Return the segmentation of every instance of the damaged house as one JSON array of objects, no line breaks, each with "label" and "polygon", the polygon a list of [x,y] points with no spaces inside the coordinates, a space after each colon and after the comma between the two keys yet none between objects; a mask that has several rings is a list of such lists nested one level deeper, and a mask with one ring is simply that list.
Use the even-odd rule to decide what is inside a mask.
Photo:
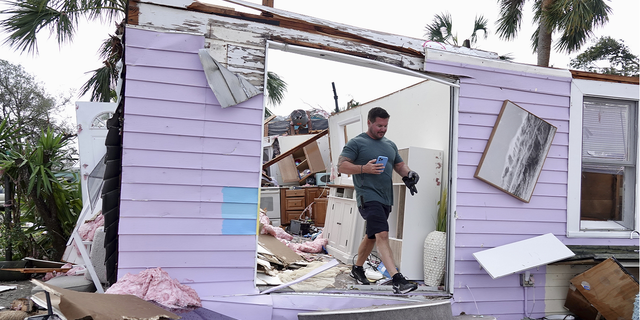
[{"label": "damaged house", "polygon": [[[296,319],[301,313],[383,305],[420,303],[426,300],[365,291],[323,294],[280,292],[261,294],[256,285],[256,256],[264,125],[264,83],[268,63],[267,50],[280,50],[414,76],[426,80],[398,92],[333,116],[328,120],[333,164],[346,140],[366,129],[366,112],[373,106],[384,106],[392,114],[388,137],[406,152],[409,165],[421,174],[419,193],[411,197],[400,183],[396,188],[398,202],[391,224],[400,270],[412,280],[421,281],[424,237],[434,230],[438,202],[446,191],[447,230],[444,281],[432,290],[454,314],[481,314],[507,319],[563,314],[570,279],[619,251],[631,253],[638,249],[637,161],[638,79],[591,74],[501,61],[496,54],[455,47],[424,48],[422,40],[353,27],[238,0],[228,1],[257,10],[263,15],[251,14],[190,1],[130,1],[123,38],[124,56],[120,96],[109,127],[102,207],[105,218],[106,270],[111,284],[126,274],[159,267],[198,292],[204,307],[237,319]],[[328,253],[347,261],[362,234],[361,220],[354,213],[348,177],[341,177],[331,189],[329,202],[351,208],[352,223],[346,224],[348,212],[328,208],[325,228],[335,234],[339,221],[341,238],[329,238]],[[546,128],[545,134],[534,133],[534,137],[514,134],[507,138],[502,130],[518,134],[508,123],[536,123]],[[519,264],[522,252],[542,255],[538,261],[526,261],[526,268],[494,268],[506,259]],[[533,165],[524,169],[515,165],[521,157],[512,153],[514,146],[534,151]],[[511,181],[526,181],[522,192],[490,177],[502,176],[508,166]],[[618,261],[637,274],[637,251],[634,262]],[[517,249],[512,256],[507,250],[512,244]],[[545,137],[537,145],[530,140]]]}]

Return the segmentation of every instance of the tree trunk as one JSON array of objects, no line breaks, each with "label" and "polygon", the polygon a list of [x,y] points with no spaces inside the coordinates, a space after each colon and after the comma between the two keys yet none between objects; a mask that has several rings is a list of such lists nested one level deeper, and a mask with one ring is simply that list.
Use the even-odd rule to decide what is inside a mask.
[{"label": "tree trunk", "polygon": [[46,195],[46,201],[41,198],[37,197],[35,190],[30,193],[30,195],[35,204],[37,212],[43,220],[48,234],[52,240],[52,246],[54,251],[53,256],[49,257],[50,260],[56,261],[60,261],[66,248],[66,244],[67,240],[60,222],[57,216],[57,208],[55,204],[55,201],[52,195]]},{"label": "tree trunk", "polygon": [[546,12],[554,0],[543,0],[542,7],[542,15],[540,21],[538,38],[537,49],[537,66],[549,67],[552,37],[552,31],[547,27],[546,18]]}]

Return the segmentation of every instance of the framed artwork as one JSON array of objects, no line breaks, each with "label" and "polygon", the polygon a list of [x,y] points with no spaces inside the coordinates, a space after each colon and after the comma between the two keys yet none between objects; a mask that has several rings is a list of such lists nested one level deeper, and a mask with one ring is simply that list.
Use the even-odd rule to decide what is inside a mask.
[{"label": "framed artwork", "polygon": [[488,142],[474,176],[479,179],[511,195],[520,200],[528,203],[531,197],[557,129],[556,127],[527,111],[509,100],[505,100]]}]

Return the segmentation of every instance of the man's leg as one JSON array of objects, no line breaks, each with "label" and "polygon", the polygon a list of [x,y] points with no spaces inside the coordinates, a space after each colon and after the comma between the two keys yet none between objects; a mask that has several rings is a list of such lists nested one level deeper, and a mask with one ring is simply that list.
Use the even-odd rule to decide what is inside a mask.
[{"label": "man's leg", "polygon": [[363,266],[369,255],[372,251],[376,241],[376,239],[370,239],[365,235],[358,249],[358,257],[355,264],[352,268],[351,275],[358,283],[365,285],[369,285],[370,283],[366,276]]},{"label": "man's leg", "polygon": [[370,239],[365,235],[358,249],[358,257],[355,264],[357,266],[363,266],[368,257],[372,251],[376,242],[376,239]]},{"label": "man's leg", "polygon": [[384,264],[391,277],[393,277],[397,272],[395,263],[393,259],[393,255],[389,244],[389,240],[388,231],[383,231],[385,232],[376,233],[376,240],[377,250],[380,255],[380,258]]},{"label": "man's leg", "polygon": [[381,232],[376,234],[376,242],[379,254],[380,254],[382,262],[383,262],[392,279],[394,293],[400,294],[404,294],[417,289],[417,284],[408,282],[401,273],[396,270],[396,267],[393,259],[393,255],[389,243],[388,232]]}]

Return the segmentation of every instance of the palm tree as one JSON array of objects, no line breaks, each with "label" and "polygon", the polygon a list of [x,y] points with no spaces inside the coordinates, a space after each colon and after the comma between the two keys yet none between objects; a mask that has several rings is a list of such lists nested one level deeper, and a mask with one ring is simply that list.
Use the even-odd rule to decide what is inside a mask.
[{"label": "palm tree", "polygon": [[[38,54],[37,37],[43,31],[48,29],[50,33],[54,35],[59,45],[71,42],[74,36],[80,19],[85,18],[92,20],[103,18],[114,20],[124,16],[127,0],[30,0],[26,1],[18,0],[16,1],[6,1],[10,8],[0,11],[0,14],[10,15],[7,19],[0,21],[0,29],[9,34],[4,43],[17,50],[34,54]],[[115,61],[119,61],[122,51],[117,51],[117,46],[110,45],[102,45],[101,54],[104,60],[104,67],[94,70],[90,80],[81,88],[82,94],[92,90],[91,100],[107,102],[111,100],[112,92],[106,89],[111,87],[115,84],[117,75]],[[103,48],[114,49],[114,52],[105,52]],[[116,37],[112,36],[106,42],[111,43]]]},{"label": "palm tree", "polygon": [[[431,24],[427,25],[425,36],[427,36],[428,40],[435,41],[452,45],[458,46],[458,40],[457,35],[454,35],[452,31],[452,16],[448,13],[436,14]],[[476,16],[474,23],[474,28],[472,33],[468,40],[470,40],[470,45],[477,43],[478,34],[477,36],[478,31],[483,31],[484,37],[486,39],[488,35],[488,27],[487,29],[488,20],[482,16]]]},{"label": "palm tree", "polygon": [[[552,41],[552,35],[555,31],[562,33],[555,46],[556,51],[570,53],[578,50],[593,34],[593,29],[606,23],[611,9],[604,0],[534,0],[534,8],[535,12],[533,20],[538,26],[531,37],[533,52],[537,52],[538,56],[537,65],[548,68]],[[502,39],[511,40],[515,38],[520,28],[522,20],[522,10],[526,0],[499,0],[500,6],[500,17],[498,21],[498,34]]]},{"label": "palm tree", "polygon": [[[3,122],[0,126],[0,136],[6,137],[4,152],[0,154],[0,168],[16,187],[16,194],[19,201],[22,197],[32,207],[44,225],[53,250],[48,257],[56,261],[60,260],[65,250],[67,240],[70,235],[82,207],[79,203],[77,188],[69,188],[63,180],[55,174],[67,172],[69,160],[74,160],[68,147],[72,135],[56,133],[50,128],[44,130],[35,143],[24,143],[24,137],[11,136],[5,132],[15,132],[13,128],[8,126]],[[20,219],[15,219],[14,223],[20,223]],[[18,207],[17,212],[22,212]]]}]

